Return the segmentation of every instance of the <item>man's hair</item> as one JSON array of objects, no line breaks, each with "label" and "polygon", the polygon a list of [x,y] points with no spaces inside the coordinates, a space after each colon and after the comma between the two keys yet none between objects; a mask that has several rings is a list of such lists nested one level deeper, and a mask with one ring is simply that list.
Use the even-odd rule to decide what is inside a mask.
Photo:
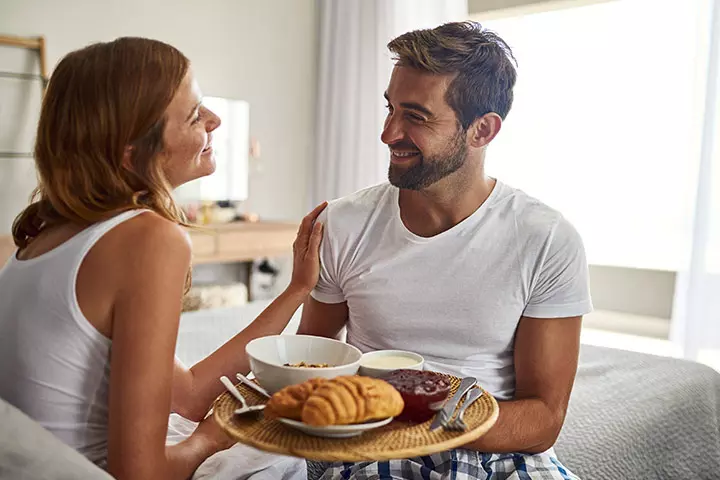
[{"label": "man's hair", "polygon": [[479,23],[468,21],[464,22],[448,23],[432,29],[425,29],[408,32],[392,40],[387,46],[393,54],[397,65],[441,75],[456,75],[448,87],[445,100],[455,112],[463,130],[467,129],[475,119],[493,111],[505,120],[510,110],[513,99],[513,90],[517,75],[515,67],[516,62],[509,45],[495,33],[485,29]]}]

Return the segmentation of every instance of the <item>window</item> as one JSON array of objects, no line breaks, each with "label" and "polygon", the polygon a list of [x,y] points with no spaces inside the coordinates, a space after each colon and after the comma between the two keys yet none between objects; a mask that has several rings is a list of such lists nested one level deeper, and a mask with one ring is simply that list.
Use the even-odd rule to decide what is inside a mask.
[{"label": "window", "polygon": [[483,21],[482,16],[476,19],[508,41],[519,63],[514,105],[498,137],[489,148],[487,172],[561,210],[583,235],[590,264],[656,269],[676,270],[688,262],[701,140],[709,34],[710,0],[678,1],[656,0],[619,0],[605,3]]}]

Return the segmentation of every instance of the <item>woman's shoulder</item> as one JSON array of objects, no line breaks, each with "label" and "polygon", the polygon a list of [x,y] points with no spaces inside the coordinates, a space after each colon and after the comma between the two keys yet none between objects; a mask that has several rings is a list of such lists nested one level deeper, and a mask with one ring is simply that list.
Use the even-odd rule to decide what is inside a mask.
[{"label": "woman's shoulder", "polygon": [[115,226],[100,239],[90,253],[98,261],[99,267],[111,269],[117,271],[141,271],[157,266],[161,268],[171,268],[173,264],[179,264],[180,268],[188,269],[190,262],[192,249],[189,236],[184,227],[163,217],[152,211],[145,211]]},{"label": "woman's shoulder", "polygon": [[169,245],[175,244],[179,247],[184,247],[191,248],[190,239],[186,229],[182,226],[175,222],[165,218],[153,211],[146,210],[141,213],[120,224],[112,230],[117,230],[117,236],[122,239],[139,246],[157,246],[158,242]]}]

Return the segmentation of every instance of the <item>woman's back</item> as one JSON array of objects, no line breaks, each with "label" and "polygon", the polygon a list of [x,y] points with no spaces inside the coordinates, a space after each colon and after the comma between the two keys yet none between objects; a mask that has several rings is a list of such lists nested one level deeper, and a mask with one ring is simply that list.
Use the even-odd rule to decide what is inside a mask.
[{"label": "woman's back", "polygon": [[103,235],[119,224],[139,214],[143,210],[132,210],[91,226],[44,254],[25,260],[19,260],[14,255],[0,272],[0,396],[24,412],[69,445],[75,448],[95,463],[104,464],[107,453],[109,362],[111,340],[98,331],[83,314],[78,303],[76,287],[80,266],[90,250]]}]

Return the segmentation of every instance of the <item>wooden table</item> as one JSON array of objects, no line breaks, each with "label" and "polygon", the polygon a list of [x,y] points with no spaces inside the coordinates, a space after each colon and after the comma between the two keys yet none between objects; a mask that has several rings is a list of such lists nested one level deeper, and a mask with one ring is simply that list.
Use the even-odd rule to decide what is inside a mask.
[{"label": "wooden table", "polygon": [[227,224],[204,226],[189,230],[193,246],[194,264],[222,263],[235,262],[246,262],[261,258],[292,254],[292,243],[296,236],[298,224],[279,222],[240,222]]},{"label": "wooden table", "polygon": [[[235,223],[201,226],[189,230],[193,246],[193,264],[229,263],[238,262],[250,262],[257,259],[291,254],[293,242],[298,228],[298,224],[286,222],[239,222]],[[10,235],[0,235],[0,267],[14,253],[15,247]]]}]

